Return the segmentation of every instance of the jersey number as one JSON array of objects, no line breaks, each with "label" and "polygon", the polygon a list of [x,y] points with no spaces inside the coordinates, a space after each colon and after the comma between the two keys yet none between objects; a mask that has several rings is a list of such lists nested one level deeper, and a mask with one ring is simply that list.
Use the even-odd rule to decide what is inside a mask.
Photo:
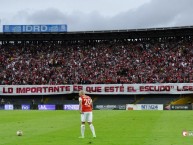
[{"label": "jersey number", "polygon": [[85,101],[84,105],[87,106],[91,105],[91,100],[89,99],[84,99],[84,103]]}]

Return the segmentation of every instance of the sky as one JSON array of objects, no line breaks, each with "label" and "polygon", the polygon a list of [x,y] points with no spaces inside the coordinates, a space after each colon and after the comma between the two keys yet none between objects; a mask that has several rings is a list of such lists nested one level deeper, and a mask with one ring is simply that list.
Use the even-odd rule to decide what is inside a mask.
[{"label": "sky", "polygon": [[188,26],[193,25],[193,0],[0,0],[0,25],[20,25],[53,24],[68,24],[68,31],[86,31],[109,30],[137,29],[144,28],[171,27],[182,26]]}]

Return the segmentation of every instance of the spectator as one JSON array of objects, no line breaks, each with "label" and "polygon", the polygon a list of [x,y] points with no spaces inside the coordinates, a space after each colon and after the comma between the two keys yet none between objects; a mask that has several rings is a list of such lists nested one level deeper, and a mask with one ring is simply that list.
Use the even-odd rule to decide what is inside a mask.
[{"label": "spectator", "polygon": [[1,99],[1,105],[4,105],[5,103],[5,101],[2,97]]}]

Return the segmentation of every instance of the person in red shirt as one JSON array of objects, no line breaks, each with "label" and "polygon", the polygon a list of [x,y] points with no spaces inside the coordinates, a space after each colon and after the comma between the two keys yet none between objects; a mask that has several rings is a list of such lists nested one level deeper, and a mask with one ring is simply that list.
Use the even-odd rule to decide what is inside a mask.
[{"label": "person in red shirt", "polygon": [[93,137],[96,138],[95,130],[93,124],[92,125],[93,116],[92,111],[93,107],[93,103],[91,97],[87,96],[83,90],[79,91],[79,108],[81,115],[81,137],[79,138],[84,138],[85,126],[85,122],[88,122],[89,125],[92,133]]}]

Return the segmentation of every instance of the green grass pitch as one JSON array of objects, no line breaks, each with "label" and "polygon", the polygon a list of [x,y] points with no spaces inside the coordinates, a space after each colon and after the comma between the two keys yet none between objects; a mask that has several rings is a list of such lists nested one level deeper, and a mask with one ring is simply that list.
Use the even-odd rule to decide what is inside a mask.
[{"label": "green grass pitch", "polygon": [[[15,110],[11,111],[0,111],[0,145],[85,145],[89,144],[96,145],[193,145],[193,137],[182,137],[182,130],[193,130],[193,111],[123,111],[93,111],[94,115],[94,124],[97,136],[97,138],[92,138],[91,132],[89,126],[86,124],[85,139],[79,139],[80,133],[80,115],[78,111],[40,111],[38,110],[34,111],[30,111]],[[16,133],[17,130],[22,130],[24,134],[21,136],[17,136]]]}]

